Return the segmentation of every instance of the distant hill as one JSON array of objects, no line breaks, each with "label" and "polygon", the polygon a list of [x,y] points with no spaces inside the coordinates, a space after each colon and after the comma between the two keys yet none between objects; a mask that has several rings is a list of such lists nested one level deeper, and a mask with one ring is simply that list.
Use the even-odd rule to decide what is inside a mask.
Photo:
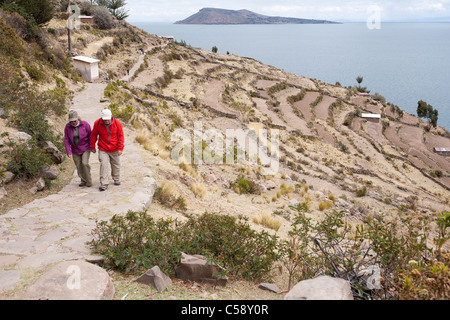
[{"label": "distant hill", "polygon": [[336,24],[337,22],[322,20],[316,20],[295,18],[272,16],[268,16],[255,13],[248,10],[232,10],[212,8],[203,8],[197,13],[183,20],[175,22],[175,24]]}]

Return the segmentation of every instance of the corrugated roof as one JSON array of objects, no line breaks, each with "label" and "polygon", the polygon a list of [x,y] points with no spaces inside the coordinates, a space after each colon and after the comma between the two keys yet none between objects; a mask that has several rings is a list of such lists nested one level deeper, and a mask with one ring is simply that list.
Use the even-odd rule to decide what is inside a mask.
[{"label": "corrugated roof", "polygon": [[101,61],[96,59],[83,56],[77,56],[72,59],[76,60],[81,61],[92,64],[92,63],[96,63]]},{"label": "corrugated roof", "polygon": [[435,147],[434,150],[438,152],[450,152],[450,148],[441,148]]}]

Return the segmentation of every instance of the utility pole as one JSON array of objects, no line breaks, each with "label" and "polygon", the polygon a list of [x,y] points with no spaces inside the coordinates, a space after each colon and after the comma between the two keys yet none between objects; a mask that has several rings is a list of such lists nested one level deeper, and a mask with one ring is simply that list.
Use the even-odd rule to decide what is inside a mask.
[{"label": "utility pole", "polygon": [[72,13],[71,4],[70,0],[68,2],[68,7],[69,13],[67,29],[68,27],[68,50],[70,54],[71,52],[72,47],[71,44],[71,29],[72,25],[71,18]]}]

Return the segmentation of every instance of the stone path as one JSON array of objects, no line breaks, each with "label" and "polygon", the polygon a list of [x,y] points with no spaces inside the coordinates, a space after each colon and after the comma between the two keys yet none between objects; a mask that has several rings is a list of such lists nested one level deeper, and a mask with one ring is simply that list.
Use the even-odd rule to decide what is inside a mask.
[{"label": "stone path", "polygon": [[[130,210],[145,210],[150,204],[157,185],[150,170],[145,166],[142,158],[143,150],[135,141],[135,132],[124,125],[125,147],[121,160],[121,186],[115,186],[111,182],[108,191],[99,192],[99,168],[98,153],[92,154],[90,159],[93,187],[89,188],[77,186],[81,182],[75,172],[73,180],[59,192],[42,199],[37,199],[22,207],[10,211],[0,217],[0,300],[9,290],[15,290],[15,297],[22,299],[60,299],[61,291],[55,290],[55,296],[51,296],[51,287],[62,285],[52,281],[42,281],[50,286],[42,288],[41,292],[47,292],[46,297],[27,296],[27,290],[40,277],[44,277],[46,271],[57,264],[69,261],[80,263],[90,259],[91,253],[85,242],[91,239],[90,234],[98,219],[108,219],[116,214],[123,214]],[[105,106],[100,102],[106,83],[88,83],[86,89],[74,96],[72,109],[77,110],[82,119],[88,121],[92,126]],[[87,298],[84,292],[80,297]],[[59,277],[53,275],[52,280]],[[91,285],[96,286],[95,280]],[[140,66],[135,66],[134,71]],[[58,272],[62,272],[60,267]]]}]

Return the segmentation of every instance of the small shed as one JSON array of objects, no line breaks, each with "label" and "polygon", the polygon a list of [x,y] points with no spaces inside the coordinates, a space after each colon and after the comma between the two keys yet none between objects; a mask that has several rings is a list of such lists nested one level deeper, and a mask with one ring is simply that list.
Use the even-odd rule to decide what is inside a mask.
[{"label": "small shed", "polygon": [[162,36],[160,37],[168,40],[172,42],[173,40],[174,42],[174,37],[172,36]]},{"label": "small shed", "polygon": [[445,156],[449,156],[450,154],[450,146],[449,148],[435,147],[434,149],[434,153],[435,152],[439,154]]},{"label": "small shed", "polygon": [[73,58],[74,64],[74,69],[80,72],[84,80],[91,82],[99,78],[99,64],[100,60],[82,56],[77,56]]},{"label": "small shed", "polygon": [[362,96],[367,96],[369,97],[372,96],[368,93],[364,92],[357,92],[357,95]]},{"label": "small shed", "polygon": [[95,20],[94,21],[94,16],[79,15],[81,16],[79,16],[80,22],[84,23],[93,24],[94,24]]},{"label": "small shed", "polygon": [[381,118],[381,114],[361,113],[361,118],[365,119],[371,122],[379,123]]}]

